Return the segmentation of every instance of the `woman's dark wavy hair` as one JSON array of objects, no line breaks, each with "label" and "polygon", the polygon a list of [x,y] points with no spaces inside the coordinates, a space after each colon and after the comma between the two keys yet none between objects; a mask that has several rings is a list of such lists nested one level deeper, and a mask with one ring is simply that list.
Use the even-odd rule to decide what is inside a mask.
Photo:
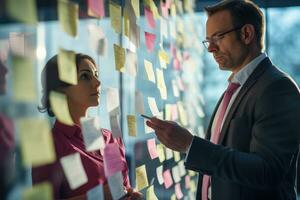
[{"label": "woman's dark wavy hair", "polygon": [[[38,110],[43,113],[47,112],[50,117],[54,117],[55,115],[52,110],[50,104],[49,95],[51,91],[55,91],[59,92],[60,89],[65,88],[72,85],[58,79],[60,78],[59,77],[58,70],[58,62],[57,55],[56,55],[49,59],[44,68],[41,75],[42,89],[42,95],[41,104],[42,105],[38,106]],[[77,53],[75,56],[76,62],[75,60],[77,71],[82,60],[87,59],[93,63],[96,66],[94,59],[87,55],[81,53]]]}]

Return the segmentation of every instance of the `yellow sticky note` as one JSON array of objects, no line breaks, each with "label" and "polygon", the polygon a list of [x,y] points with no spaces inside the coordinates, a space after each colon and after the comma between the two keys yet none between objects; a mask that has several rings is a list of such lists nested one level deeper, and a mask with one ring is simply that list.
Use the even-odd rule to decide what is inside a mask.
[{"label": "yellow sticky note", "polygon": [[37,95],[35,79],[34,75],[35,73],[33,60],[29,58],[18,56],[13,56],[12,59],[13,70],[12,71],[13,77],[12,75],[13,81],[14,97],[16,101],[31,102],[35,102],[37,99]]},{"label": "yellow sticky note", "polygon": [[191,170],[188,170],[188,175],[192,177],[196,175],[196,172]]},{"label": "yellow sticky note", "polygon": [[61,49],[59,50],[58,61],[58,71],[60,80],[61,80],[67,83],[75,85],[78,83],[77,78],[77,72],[75,56],[75,52],[71,51],[63,50],[65,49]]},{"label": "yellow sticky note", "polygon": [[140,16],[140,9],[139,4],[140,0],[131,0],[131,4],[132,6],[136,17],[139,18]]},{"label": "yellow sticky note", "polygon": [[148,182],[147,174],[145,165],[143,165],[141,166],[136,168],[136,187],[138,191],[142,190],[143,189],[149,185]]},{"label": "yellow sticky note", "polygon": [[166,161],[165,160],[164,146],[162,144],[158,144],[157,147],[157,151],[159,158],[160,162]]},{"label": "yellow sticky note", "polygon": [[161,96],[162,99],[166,100],[167,98],[167,91],[164,79],[163,70],[162,70],[158,68],[156,68],[157,84],[157,86],[160,92]]},{"label": "yellow sticky note", "polygon": [[53,198],[53,194],[52,185],[48,182],[44,182],[42,183],[36,184],[29,188],[25,189],[22,193],[22,200],[41,200],[39,199],[48,200],[52,200]]},{"label": "yellow sticky note", "polygon": [[115,67],[117,71],[124,72],[125,70],[125,49],[115,44],[114,45],[115,64]]},{"label": "yellow sticky note", "polygon": [[151,81],[155,83],[156,82],[155,79],[155,75],[153,69],[152,63],[145,59],[144,60],[144,64],[147,76],[149,81]]},{"label": "yellow sticky note", "polygon": [[129,13],[128,9],[125,9],[129,7],[125,7],[124,14],[124,31],[125,37],[126,35],[129,39],[130,35],[130,20],[129,15],[128,11]]},{"label": "yellow sticky note", "polygon": [[173,151],[174,155],[174,158],[175,162],[181,161],[180,160],[180,153],[176,151]]},{"label": "yellow sticky note", "polygon": [[172,194],[171,198],[169,199],[173,200],[176,200],[176,194]]},{"label": "yellow sticky note", "polygon": [[158,54],[160,61],[162,61],[168,64],[170,63],[170,59],[167,53],[165,53],[167,52],[163,50],[159,50]]},{"label": "yellow sticky note", "polygon": [[121,21],[121,6],[111,1],[109,3],[109,12],[111,21],[111,25],[113,29],[114,29],[116,33],[121,34],[122,30],[120,29],[122,28]]},{"label": "yellow sticky note", "polygon": [[136,125],[136,119],[135,115],[127,115],[128,132],[128,133],[131,137],[132,136],[136,137],[137,136]]},{"label": "yellow sticky note", "polygon": [[147,189],[146,196],[146,200],[158,200],[158,199],[155,193],[154,192],[154,186],[152,185]]},{"label": "yellow sticky note", "polygon": [[23,159],[24,166],[39,166],[51,163],[55,161],[55,155],[54,146],[53,142],[52,135],[49,124],[45,119],[37,118],[25,118],[17,120],[17,125],[19,130],[21,151]]},{"label": "yellow sticky note", "polygon": [[179,102],[178,100],[177,105],[179,113],[179,117],[180,121],[183,126],[187,126],[188,125],[186,112],[184,108],[183,104],[180,100]]},{"label": "yellow sticky note", "polygon": [[165,104],[165,118],[163,119],[167,120],[171,120],[171,111],[172,107],[171,104]]},{"label": "yellow sticky note", "polygon": [[53,111],[57,119],[61,122],[70,126],[74,124],[69,112],[68,104],[66,95],[64,94],[53,91],[51,91],[50,94],[50,104]]},{"label": "yellow sticky note", "polygon": [[150,8],[153,13],[153,15],[155,19],[159,19],[160,17],[160,16],[158,12],[158,10],[153,0],[152,2],[151,0],[150,4]]},{"label": "yellow sticky note", "polygon": [[153,116],[158,116],[160,113],[157,106],[155,99],[156,98],[151,97],[147,97],[148,101],[148,104],[151,112]]},{"label": "yellow sticky note", "polygon": [[172,4],[170,10],[171,8],[171,16],[175,17],[176,15],[176,5],[174,3]]},{"label": "yellow sticky note", "polygon": [[190,183],[190,189],[192,192],[196,192],[197,188],[195,181],[196,180],[191,180]]},{"label": "yellow sticky note", "polygon": [[71,36],[74,37],[77,35],[78,14],[78,10],[79,10],[78,4],[75,3],[68,0],[59,0],[58,3],[58,15],[59,21],[63,31],[64,31]]},{"label": "yellow sticky note", "polygon": [[21,0],[23,1],[17,0],[6,0],[6,8],[7,12],[11,17],[16,19],[17,20],[25,23],[34,25],[37,24],[37,20],[36,1],[34,0]]}]

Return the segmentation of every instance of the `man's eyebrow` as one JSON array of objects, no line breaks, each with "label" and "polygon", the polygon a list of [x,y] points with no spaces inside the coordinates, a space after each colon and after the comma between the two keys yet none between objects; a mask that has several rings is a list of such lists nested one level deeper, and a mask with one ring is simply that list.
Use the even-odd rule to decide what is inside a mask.
[{"label": "man's eyebrow", "polygon": [[206,39],[212,38],[213,37],[223,32],[224,31],[218,31],[214,33],[210,36],[212,37],[207,37],[206,35]]}]

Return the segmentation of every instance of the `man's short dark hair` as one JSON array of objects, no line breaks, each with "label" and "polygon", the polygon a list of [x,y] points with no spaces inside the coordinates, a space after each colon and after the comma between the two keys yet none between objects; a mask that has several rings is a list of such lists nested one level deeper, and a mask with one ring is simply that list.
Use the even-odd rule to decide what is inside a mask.
[{"label": "man's short dark hair", "polygon": [[210,16],[220,11],[224,11],[225,10],[229,11],[232,17],[234,27],[238,27],[242,26],[246,24],[250,24],[254,26],[257,40],[257,43],[260,49],[263,49],[264,45],[264,30],[265,26],[264,17],[262,12],[258,6],[251,1],[249,0],[224,0],[212,6],[205,7],[205,10],[208,16]]}]

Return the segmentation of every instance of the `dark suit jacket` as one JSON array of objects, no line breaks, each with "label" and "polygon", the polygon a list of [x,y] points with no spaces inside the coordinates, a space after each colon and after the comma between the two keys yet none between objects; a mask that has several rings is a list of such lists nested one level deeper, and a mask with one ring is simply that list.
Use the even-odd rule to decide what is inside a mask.
[{"label": "dark suit jacket", "polygon": [[[242,87],[227,115],[221,133],[219,144],[213,144],[207,140],[196,137],[194,138],[185,164],[187,168],[200,172],[198,186],[197,199],[201,199],[202,174],[206,174],[211,175],[211,180],[212,200],[285,200],[296,199],[296,189],[295,185],[296,175],[296,165],[299,151],[300,131],[300,97],[299,90],[294,82],[289,76],[273,66],[270,60],[266,57],[257,67]],[[216,108],[208,130],[207,139],[210,138],[211,127]]]}]

